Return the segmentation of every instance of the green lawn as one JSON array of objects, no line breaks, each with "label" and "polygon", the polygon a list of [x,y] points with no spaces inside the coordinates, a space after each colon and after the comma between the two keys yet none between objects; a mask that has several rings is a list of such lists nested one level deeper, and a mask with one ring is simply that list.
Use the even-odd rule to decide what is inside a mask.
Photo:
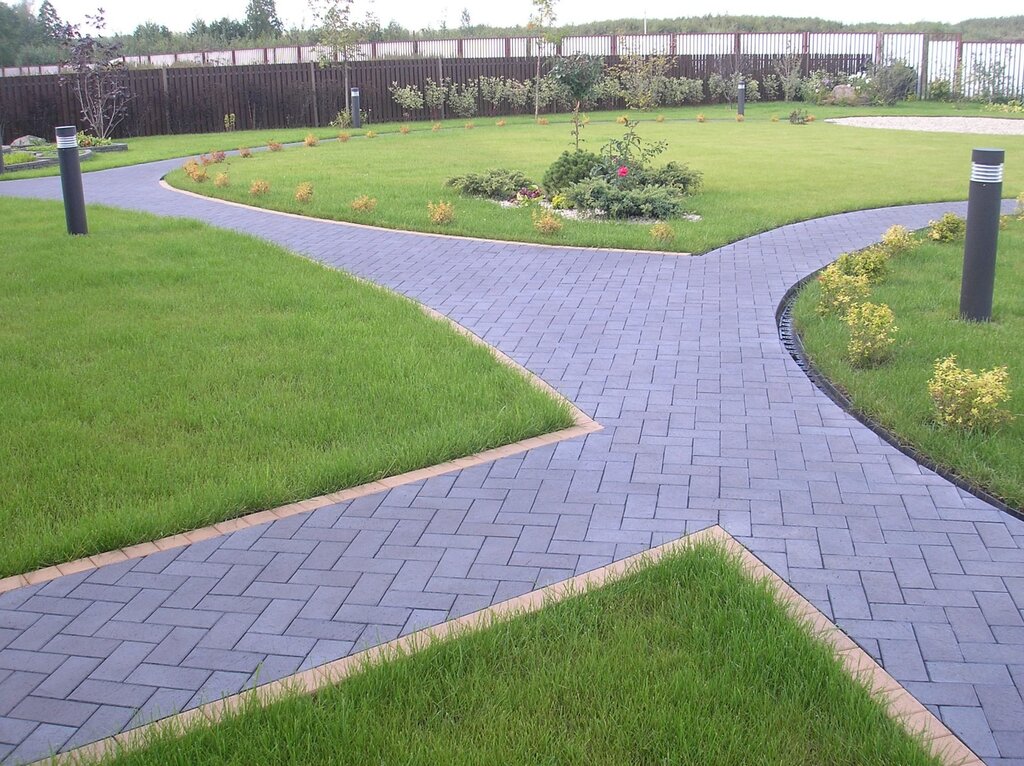
[{"label": "green lawn", "polygon": [[1007,365],[1014,394],[1007,408],[1014,413],[1024,412],[1024,247],[1024,221],[1012,221],[1000,236],[992,323],[969,323],[958,320],[964,242],[945,244],[929,243],[892,261],[890,277],[873,289],[871,301],[887,303],[893,309],[899,330],[894,361],[869,370],[854,369],[843,359],[847,338],[843,324],[836,318],[823,319],[815,315],[819,286],[813,281],[803,290],[794,307],[794,318],[810,358],[831,380],[848,393],[855,407],[943,466],[977,484],[1017,508],[1024,508],[1024,416],[992,433],[962,433],[938,427],[932,419],[932,407],[927,388],[936,359],[956,353],[960,365],[976,370]]},{"label": "green lawn", "polygon": [[[326,141],[315,147],[290,147],[279,153],[264,153],[209,168],[210,180],[197,185],[178,170],[167,177],[171,185],[212,196],[278,210],[401,229],[441,232],[498,239],[634,249],[663,249],[699,253],[780,225],[843,211],[906,203],[958,199],[966,197],[972,148],[978,144],[978,136],[861,129],[827,124],[820,120],[805,126],[792,126],[787,119],[789,105],[754,105],[743,124],[735,123],[726,107],[707,107],[703,111],[714,120],[701,124],[682,112],[659,124],[651,114],[644,117],[637,132],[647,141],[666,140],[670,148],[658,161],[677,160],[704,172],[704,192],[687,200],[691,211],[703,217],[699,222],[675,220],[676,239],[666,247],[652,239],[648,225],[622,222],[566,221],[562,233],[545,236],[534,229],[528,209],[504,209],[488,201],[459,196],[444,184],[453,175],[499,167],[518,169],[539,182],[547,166],[570,144],[566,124],[537,125],[521,119],[498,129],[491,119],[477,119],[473,130],[458,128],[434,132],[420,123],[407,135],[382,129],[372,140],[355,131],[349,142]],[[1005,188],[1009,195],[1024,190],[1024,136],[1000,136],[999,145],[1007,151]],[[585,146],[593,150],[625,130],[603,113],[584,130]],[[438,227],[428,221],[427,202],[452,200],[457,208],[454,224]],[[379,204],[373,213],[354,212],[349,204],[361,194],[376,198]],[[294,200],[297,185],[310,181],[315,192],[311,203]],[[253,179],[268,180],[271,192],[259,198],[248,194]],[[231,185],[217,189],[211,181],[217,172],[227,172]],[[848,115],[864,112],[835,108],[818,112]]]},{"label": "green lawn", "polygon": [[791,620],[764,582],[753,582],[721,549],[705,543],[674,554],[613,584],[373,667],[313,696],[292,696],[265,709],[253,706],[213,728],[199,729],[178,738],[165,733],[151,738],[147,748],[109,760],[118,766],[229,764],[650,764],[777,764],[781,766],[859,764],[937,764],[838,663],[831,650]]},{"label": "green lawn", "polygon": [[0,397],[3,407],[0,447],[0,577],[166,535],[425,466],[571,425],[570,411],[442,322],[428,318],[411,302],[253,239],[195,223],[98,208],[90,209],[91,235],[79,239],[66,236],[60,204],[0,199],[5,242],[0,259]]}]

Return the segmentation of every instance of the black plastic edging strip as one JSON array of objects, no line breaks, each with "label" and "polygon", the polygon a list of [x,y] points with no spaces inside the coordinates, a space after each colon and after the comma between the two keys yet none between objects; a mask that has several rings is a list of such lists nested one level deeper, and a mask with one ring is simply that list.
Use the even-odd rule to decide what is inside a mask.
[{"label": "black plastic edging strip", "polygon": [[793,326],[792,311],[796,298],[803,287],[821,273],[819,269],[799,281],[788,289],[776,310],[776,321],[780,338],[784,346],[799,367],[817,387],[842,409],[889,444],[924,467],[977,498],[1024,522],[1024,509],[1015,508],[945,466],[938,464],[911,445],[905,443],[895,434],[857,409],[849,397],[832,383],[816,366],[807,355],[799,335]]}]

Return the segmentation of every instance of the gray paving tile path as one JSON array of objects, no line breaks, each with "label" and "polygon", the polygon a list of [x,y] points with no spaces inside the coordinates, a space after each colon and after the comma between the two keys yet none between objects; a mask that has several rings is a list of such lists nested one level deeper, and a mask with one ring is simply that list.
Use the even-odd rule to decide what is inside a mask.
[{"label": "gray paving tile path", "polygon": [[[194,199],[160,189],[154,181],[177,161],[86,175],[89,201],[197,219],[259,236],[402,292],[454,318],[551,383],[606,427],[592,435],[242,532],[0,595],[0,761],[13,763],[79,745],[159,716],[306,668],[601,565],[718,522],[834,620],[990,764],[1024,764],[1024,524],[966,494],[890,447],[823,396],[788,357],[777,336],[774,313],[788,286],[842,252],[870,244],[893,222],[918,227],[957,204],[923,205],[840,215],[778,229],[697,258],[557,249],[422,236],[299,220]],[[55,179],[0,183],[0,194],[51,197],[59,193]]]}]

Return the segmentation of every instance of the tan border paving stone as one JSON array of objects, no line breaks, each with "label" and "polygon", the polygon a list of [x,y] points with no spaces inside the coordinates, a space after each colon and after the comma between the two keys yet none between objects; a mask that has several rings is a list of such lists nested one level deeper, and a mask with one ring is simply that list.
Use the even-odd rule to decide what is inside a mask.
[{"label": "tan border paving stone", "polygon": [[629,575],[640,562],[656,562],[668,554],[708,541],[719,545],[739,559],[745,572],[753,579],[767,579],[778,599],[816,638],[833,647],[852,678],[863,684],[912,735],[921,736],[932,753],[947,766],[984,766],[981,760],[931,713],[838,628],[722,528],[716,525],[553,585],[534,590],[467,615],[416,632],[329,663],[278,680],[55,756],[36,763],[71,764],[140,746],[153,728],[169,729],[180,735],[198,726],[213,725],[240,710],[245,703],[254,699],[267,706],[287,693],[310,693],[337,683],[371,665],[385,661],[401,653],[414,652],[440,640],[446,640],[493,623],[533,612],[594,587],[599,587]]}]

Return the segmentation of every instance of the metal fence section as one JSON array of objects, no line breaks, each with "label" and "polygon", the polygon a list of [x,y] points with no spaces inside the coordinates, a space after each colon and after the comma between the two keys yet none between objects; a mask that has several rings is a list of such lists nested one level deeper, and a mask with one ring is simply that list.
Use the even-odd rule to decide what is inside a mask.
[{"label": "metal fence section", "polygon": [[[349,53],[350,60],[434,59],[485,60],[580,54],[608,57],[628,55],[702,57],[734,56],[732,71],[740,68],[752,75],[769,69],[784,56],[798,60],[803,74],[818,69],[849,72],[864,71],[876,63],[904,62],[919,75],[918,95],[927,98],[930,84],[940,80],[967,97],[1020,97],[1024,92],[1024,40],[964,42],[960,35],[936,35],[917,33],[713,33],[568,36],[555,43],[532,37],[502,37],[374,42],[361,44]],[[164,68],[316,63],[340,59],[336,52],[326,47],[313,45],[128,56],[124,61],[133,68],[160,67]],[[0,77],[53,75],[59,71],[56,65],[0,68]],[[710,63],[697,60],[684,69],[695,72],[707,71]]]}]

